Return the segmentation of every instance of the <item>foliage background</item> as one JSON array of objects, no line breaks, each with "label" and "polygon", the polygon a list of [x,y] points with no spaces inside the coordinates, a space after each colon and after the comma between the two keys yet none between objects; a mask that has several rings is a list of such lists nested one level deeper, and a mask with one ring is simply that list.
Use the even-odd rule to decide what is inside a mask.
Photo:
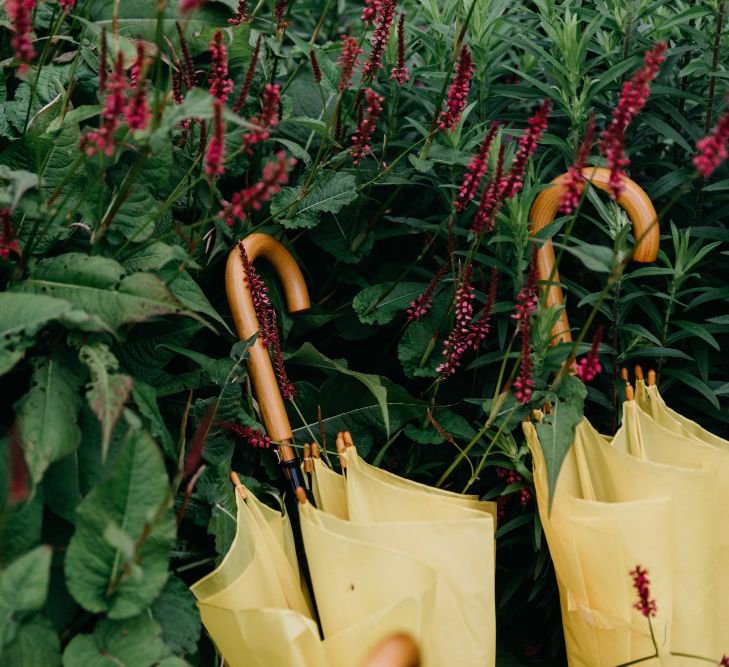
[{"label": "foliage background", "polygon": [[[0,498],[7,498],[0,520],[0,655],[5,665],[99,665],[99,649],[108,649],[128,665],[214,665],[214,658],[186,586],[218,563],[233,537],[231,467],[256,491],[279,498],[279,473],[270,454],[252,449],[216,425],[219,420],[259,426],[244,374],[245,344],[236,342],[223,290],[224,261],[234,241],[253,230],[265,231],[284,241],[300,261],[311,290],[311,312],[287,316],[276,280],[261,266],[279,313],[288,371],[299,392],[289,411],[298,444],[319,436],[318,405],[330,448],[337,429],[350,429],[365,457],[398,473],[433,483],[459,453],[428,421],[427,408],[461,448],[478,433],[490,411],[514,325],[510,316],[530,257],[527,217],[531,202],[543,186],[570,166],[591,108],[601,129],[615,104],[621,83],[640,64],[643,51],[659,39],[668,42],[667,58],[642,115],[629,132],[630,174],[667,213],[661,220],[661,254],[654,266],[632,265],[598,311],[607,333],[601,349],[602,373],[588,389],[585,411],[605,433],[619,425],[622,365],[656,366],[667,401],[720,434],[726,433],[728,384],[726,255],[729,176],[723,166],[709,182],[694,179],[693,145],[715,123],[726,87],[726,37],[717,30],[724,2],[621,0],[478,0],[465,36],[477,63],[467,110],[456,132],[436,135],[428,152],[421,151],[470,1],[403,2],[410,81],[401,88],[386,77],[397,56],[393,38],[376,89],[386,98],[373,145],[373,155],[354,168],[345,150],[328,159],[295,215],[277,214],[298,191],[286,189],[245,223],[229,228],[217,219],[218,201],[256,179],[267,156],[282,148],[299,161],[288,186],[299,188],[310,172],[335,97],[340,33],[366,37],[359,2],[327,2],[327,15],[313,44],[325,77],[315,86],[309,62],[309,41],[326,4],[320,0],[295,0],[285,32],[277,31],[266,5],[251,25],[229,26],[235,1],[210,2],[187,19],[184,30],[201,76],[181,107],[170,103],[170,72],[179,43],[175,26],[180,10],[170,2],[88,0],[64,18],[53,1],[39,4],[33,21],[42,65],[20,73],[11,55],[9,23],[0,17],[0,51],[5,59],[0,88],[0,206],[9,206],[23,256],[1,260],[0,331],[3,399]],[[553,101],[548,131],[528,171],[526,187],[502,212],[495,233],[483,237],[474,262],[501,275],[491,332],[482,350],[433,393],[434,368],[449,324],[454,279],[443,280],[428,318],[406,326],[405,310],[449,255],[445,222],[465,166],[494,118],[501,120],[508,154],[537,103],[548,96]],[[498,613],[502,664],[562,663],[559,608],[549,557],[533,502],[522,505],[514,493],[529,486],[530,466],[517,422],[527,414],[510,397],[447,484],[500,500],[504,513],[498,532]],[[181,148],[176,122],[188,116],[210,120],[213,106],[206,90],[207,45],[216,30],[223,29],[237,94],[257,35],[263,34],[264,52],[244,118],[257,113],[257,95],[265,80],[281,83],[283,118],[270,139],[253,153],[228,159],[226,175],[211,185],[202,174],[197,149],[199,126]],[[113,157],[81,155],[80,134],[99,117],[98,48],[102,26],[111,31],[114,7],[118,7],[119,45],[131,59],[135,39],[145,39],[153,55],[150,98],[160,113],[151,130],[125,135]],[[591,191],[570,239],[560,239],[565,219],[549,229],[568,249],[561,266],[573,326],[579,329],[609,274],[609,256],[630,244],[623,215]],[[543,389],[568,352],[547,347],[554,313],[541,309],[532,326],[538,388]],[[202,444],[205,467],[181,511],[189,480],[183,466],[188,451]],[[227,144],[234,147],[245,127],[229,112]],[[27,494],[13,500],[19,462],[27,468]],[[456,225],[457,253],[465,255],[468,215]],[[353,130],[352,91],[345,94],[345,137]],[[377,308],[366,310],[395,280],[398,285]],[[513,470],[521,476],[510,485],[497,470]]]}]

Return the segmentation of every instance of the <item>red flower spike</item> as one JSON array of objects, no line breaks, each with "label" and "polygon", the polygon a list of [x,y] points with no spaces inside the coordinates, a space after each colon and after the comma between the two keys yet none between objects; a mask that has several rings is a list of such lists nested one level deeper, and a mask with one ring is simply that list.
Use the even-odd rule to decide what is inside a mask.
[{"label": "red flower spike", "polygon": [[369,144],[376,128],[377,120],[382,111],[382,105],[384,98],[369,88],[365,90],[365,95],[367,107],[367,114],[359,118],[357,128],[352,138],[352,145],[350,149],[350,155],[352,156],[354,165],[358,165],[361,160],[368,155],[371,151]]},{"label": "red flower spike", "polygon": [[30,34],[33,28],[32,21],[32,13],[36,4],[36,0],[5,0],[5,9],[12,26],[13,34],[11,45],[15,51],[14,56],[21,64],[18,70],[21,74],[27,69],[27,65],[32,62],[36,54]]},{"label": "red flower spike", "polygon": [[531,333],[530,320],[538,305],[538,299],[536,291],[536,245],[532,251],[532,256],[526,282],[524,286],[517,296],[517,304],[511,317],[517,321],[517,327],[521,336],[521,362],[519,375],[514,382],[515,398],[524,405],[530,402],[535,384],[532,377],[532,362],[530,341]]},{"label": "red flower spike", "polygon": [[432,306],[432,296],[435,290],[449,269],[449,264],[445,263],[433,277],[423,293],[417,297],[417,299],[411,302],[407,312],[407,322],[418,320],[428,312]]},{"label": "red flower spike", "polygon": [[275,194],[280,191],[282,185],[288,181],[288,170],[297,163],[294,158],[287,159],[282,151],[276,154],[276,159],[267,163],[264,167],[261,180],[249,187],[241,190],[233,195],[231,203],[221,199],[223,207],[219,214],[228,225],[233,225],[236,219],[243,221],[247,219],[248,212],[260,209],[263,202],[268,201]]},{"label": "red flower spike", "polygon": [[60,5],[63,9],[64,13],[68,14],[76,5],[76,0],[59,0]]},{"label": "red flower spike", "polygon": [[470,87],[470,81],[475,70],[471,54],[465,43],[461,49],[459,61],[447,95],[446,110],[442,111],[437,122],[439,128],[444,132],[453,130],[460,121],[462,113],[466,105]]},{"label": "red flower spike", "polygon": [[573,163],[568,172],[564,182],[565,190],[561,197],[559,210],[564,214],[570,215],[578,206],[586,179],[581,170],[587,166],[587,159],[591,151],[594,140],[594,131],[595,127],[594,118],[594,114],[591,113],[586,127],[583,141]]},{"label": "red flower spike", "polygon": [[382,12],[382,0],[365,0],[365,6],[360,17],[363,22],[367,25],[373,22],[377,16]]},{"label": "red flower spike", "polygon": [[708,178],[721,163],[726,160],[728,155],[727,148],[727,143],[729,140],[729,110],[725,111],[712,131],[710,135],[704,137],[697,142],[696,146],[698,153],[693,159],[693,163],[698,171],[704,178]]},{"label": "red flower spike", "polygon": [[102,96],[106,90],[107,78],[108,46],[106,36],[106,28],[104,27],[101,34],[101,42],[99,58],[99,89]]},{"label": "red flower spike", "polygon": [[146,79],[142,78],[145,57],[144,44],[142,41],[137,41],[137,58],[130,71],[130,76],[132,83],[135,87],[135,92],[127,104],[125,111],[125,116],[127,124],[131,130],[141,130],[147,128],[151,114],[147,100],[147,84]]},{"label": "red flower spike", "polygon": [[496,267],[492,267],[489,289],[485,303],[479,315],[478,321],[471,323],[468,333],[465,340],[465,345],[476,351],[483,340],[485,340],[490,329],[490,321],[494,306],[499,279],[499,275]]},{"label": "red flower spike", "polygon": [[338,87],[340,94],[350,87],[354,70],[359,66],[360,62],[357,57],[362,53],[362,49],[358,47],[358,43],[356,38],[342,35],[341,40],[342,45],[340,54],[337,60],[337,64],[341,67],[341,75]]},{"label": "red flower spike", "polygon": [[224,35],[220,30],[215,33],[214,39],[209,44],[209,48],[212,58],[210,77],[208,81],[210,85],[210,93],[215,97],[222,102],[226,101],[228,96],[233,90],[233,82],[228,76],[227,49],[222,40]]},{"label": "red flower spike", "polygon": [[182,72],[183,80],[188,91],[195,86],[197,77],[188,44],[181,26],[177,21],[175,25],[178,33],[178,37],[180,42],[180,46],[183,58],[184,72]]},{"label": "red flower spike", "polygon": [[499,212],[503,206],[505,201],[504,196],[504,188],[505,180],[503,177],[503,166],[504,162],[505,146],[502,145],[500,148],[494,173],[492,177],[487,183],[483,190],[477,210],[474,216],[471,232],[474,236],[479,237],[486,231],[492,231]]},{"label": "red flower spike", "polygon": [[494,121],[491,125],[478,151],[472,156],[466,169],[466,173],[456,199],[454,203],[454,207],[457,212],[462,212],[475,195],[488,169],[489,152],[499,126],[498,122]]},{"label": "red flower spike", "polygon": [[283,22],[284,20],[287,7],[287,0],[276,0],[274,8],[274,20],[279,24]]},{"label": "red flower spike", "polygon": [[601,372],[602,368],[599,362],[599,349],[605,328],[601,325],[597,330],[593,339],[591,348],[586,357],[580,360],[575,366],[575,373],[580,379],[584,383],[590,382]]},{"label": "red flower spike", "polygon": [[239,113],[247,100],[254,77],[259,57],[261,41],[261,35],[259,35],[256,42],[245,76],[243,85],[239,94],[233,106],[233,111]]},{"label": "red flower spike", "polygon": [[238,424],[220,421],[215,424],[220,428],[227,430],[246,442],[253,448],[261,448],[266,449],[270,448],[271,442],[269,436],[257,430]]},{"label": "red flower spike", "polygon": [[239,1],[235,17],[228,19],[228,23],[232,25],[240,25],[250,20],[250,16],[248,14],[248,4],[247,0],[239,0]]},{"label": "red flower spike", "polygon": [[656,616],[657,611],[656,602],[650,598],[650,581],[648,578],[648,571],[638,565],[630,573],[633,579],[633,585],[638,594],[639,600],[633,607],[642,613],[641,614],[647,618]]},{"label": "red flower spike", "polygon": [[19,256],[20,252],[18,241],[14,235],[10,219],[11,212],[8,208],[0,208],[0,259],[9,260],[11,252]]},{"label": "red flower spike", "polygon": [[250,155],[252,152],[252,145],[269,138],[270,134],[269,130],[277,125],[278,121],[278,111],[280,100],[280,85],[266,84],[263,91],[262,108],[261,113],[257,116],[251,118],[250,121],[255,127],[243,135],[242,140],[242,145]]},{"label": "red flower spike", "polygon": [[322,73],[317,59],[315,50],[311,48],[310,53],[310,60],[313,78],[317,84],[320,84],[322,79]]},{"label": "red flower spike", "polygon": [[406,51],[404,25],[405,19],[405,13],[400,15],[397,28],[398,46],[398,53],[397,66],[392,68],[390,78],[397,81],[401,85],[407,82],[410,77],[406,65]]},{"label": "red flower spike", "polygon": [[225,172],[224,164],[225,144],[225,126],[223,118],[223,104],[220,100],[215,100],[214,105],[213,130],[213,136],[208,145],[205,158],[205,172],[211,181],[218,176],[222,176]]},{"label": "red flower spike", "polygon": [[278,324],[276,312],[273,310],[271,311],[273,322],[273,326],[276,332],[276,334],[271,343],[270,348],[272,354],[274,370],[282,396],[286,400],[294,398],[297,392],[296,388],[287,375],[284,364],[280,340],[278,333]]},{"label": "red flower spike", "polygon": [[630,122],[640,111],[645,104],[650,92],[650,82],[655,79],[661,64],[665,59],[663,53],[666,47],[665,43],[657,43],[651,51],[647,51],[644,56],[644,65],[635,73],[631,79],[623,84],[621,95],[617,105],[613,111],[610,123],[602,133],[599,146],[602,154],[606,157],[610,171],[609,186],[611,199],[618,200],[623,188],[624,169],[631,163],[625,154],[625,132]]},{"label": "red flower spike", "polygon": [[529,119],[527,131],[518,139],[518,148],[508,174],[503,185],[503,193],[505,198],[513,198],[522,189],[528,160],[533,156],[542,137],[547,127],[547,119],[551,106],[551,101],[547,98],[540,106],[534,116]]},{"label": "red flower spike", "polygon": [[469,333],[473,316],[473,306],[472,302],[475,297],[474,289],[471,283],[472,273],[472,268],[469,264],[463,272],[461,280],[455,294],[454,302],[455,316],[454,326],[444,344],[443,355],[445,359],[436,369],[441,379],[445,379],[455,373],[460,364],[460,359],[468,348],[466,340]]},{"label": "red flower spike", "polygon": [[185,13],[190,13],[198,9],[206,4],[207,0],[180,0],[179,4],[179,8],[180,12]]},{"label": "red flower spike", "polygon": [[380,11],[376,15],[375,20],[376,28],[371,41],[372,45],[369,57],[363,66],[362,74],[364,80],[369,80],[375,77],[378,71],[383,68],[382,59],[385,49],[389,40],[390,32],[394,19],[397,0],[383,0]]}]

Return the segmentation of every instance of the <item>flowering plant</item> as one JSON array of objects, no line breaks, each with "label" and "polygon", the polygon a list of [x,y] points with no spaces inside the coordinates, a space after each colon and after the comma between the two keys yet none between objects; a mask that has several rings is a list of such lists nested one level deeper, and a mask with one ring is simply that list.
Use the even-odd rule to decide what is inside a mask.
[{"label": "flowering plant", "polygon": [[[720,349],[729,331],[723,247],[729,117],[722,101],[724,3],[668,2],[626,10],[623,3],[386,0],[249,3],[244,0],[4,0],[0,36],[4,74],[0,87],[0,362],[4,402],[0,450],[0,601],[10,622],[0,638],[0,664],[25,664],[32,645],[35,664],[81,666],[94,646],[138,665],[217,664],[186,586],[221,558],[231,542],[234,497],[227,473],[237,470],[250,488],[279,493],[280,479],[245,372],[248,341],[236,342],[223,288],[224,259],[246,234],[261,230],[282,240],[300,260],[312,295],[312,311],[292,318],[268,269],[240,256],[299,446],[315,438],[323,448],[338,430],[357,431],[360,454],[398,473],[499,501],[499,618],[505,651],[559,661],[559,605],[532,493],[530,463],[517,426],[535,408],[559,404],[567,419],[552,420],[557,471],[582,414],[594,412],[608,431],[620,420],[621,364],[654,362],[665,386],[686,387],[684,408],[721,428],[729,369]],[[648,190],[665,236],[657,267],[629,266],[634,240],[619,205],[590,184],[589,168],[609,167],[612,199],[619,199],[624,172]],[[550,345],[558,309],[546,307],[537,252],[550,237],[555,243],[576,342]],[[566,172],[560,218],[533,237],[528,212],[537,194]]]}]

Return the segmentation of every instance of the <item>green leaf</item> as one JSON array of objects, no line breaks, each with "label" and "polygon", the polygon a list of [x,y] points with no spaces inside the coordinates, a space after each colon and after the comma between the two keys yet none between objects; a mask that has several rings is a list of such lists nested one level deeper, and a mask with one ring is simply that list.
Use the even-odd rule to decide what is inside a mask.
[{"label": "green leaf", "polygon": [[160,443],[166,456],[176,463],[178,459],[178,453],[168,429],[160,412],[157,402],[157,396],[155,388],[137,379],[135,380],[132,392],[133,399],[139,411],[148,421],[148,430]]},{"label": "green leaf", "polygon": [[562,381],[556,394],[547,396],[547,401],[552,403],[551,411],[535,426],[544,454],[547,468],[549,504],[550,512],[554,495],[554,491],[562,464],[573,442],[576,427],[583,417],[584,409],[584,402],[587,392],[583,383],[576,376],[567,376]]},{"label": "green leaf", "polygon": [[112,433],[132,389],[133,381],[130,376],[115,372],[118,368],[118,361],[105,344],[85,345],[79,351],[80,360],[89,368],[91,380],[87,387],[86,397],[92,410],[99,420],[101,429],[101,462],[105,462]]},{"label": "green leaf", "polygon": [[444,320],[452,302],[452,293],[444,292],[434,297],[432,309],[420,319],[409,323],[398,345],[398,357],[405,373],[409,377],[437,377],[436,367],[442,362],[442,349],[438,342],[443,336],[447,335],[447,331],[441,330],[449,324]]},{"label": "green leaf", "polygon": [[387,402],[387,390],[379,376],[350,370],[347,366],[346,361],[329,359],[309,343],[304,343],[300,349],[288,358],[289,362],[306,366],[318,368],[327,373],[343,374],[354,378],[360,382],[372,393],[378,404],[386,433],[389,437],[390,430],[389,413]]},{"label": "green leaf", "polygon": [[[87,610],[96,613],[104,612],[112,619],[126,618],[140,613],[157,597],[168,576],[167,565],[175,533],[174,521],[169,507],[160,512],[168,497],[169,481],[161,455],[149,436],[139,431],[130,434],[115,463],[113,473],[107,481],[96,486],[86,497],[79,507],[75,532],[68,547],[65,569],[69,590],[75,599]],[[105,536],[110,526],[122,531],[136,544],[132,562],[124,559],[120,548],[112,546]]]},{"label": "green leaf", "polygon": [[73,638],[64,651],[63,658],[63,667],[150,667],[170,655],[162,640],[160,626],[146,613],[124,621],[101,620],[95,627],[93,634],[80,634]]},{"label": "green leaf", "polygon": [[[393,320],[399,312],[408,308],[411,302],[415,300],[426,288],[426,284],[415,282],[401,282],[397,284],[390,282],[371,286],[362,290],[354,297],[352,305],[361,322],[368,324],[375,324],[384,325]],[[369,312],[367,312],[375,301],[384,293],[390,289],[395,284],[395,288]]]},{"label": "green leaf", "polygon": [[167,582],[162,592],[152,606],[152,615],[162,628],[162,635],[166,644],[176,655],[195,654],[201,630],[201,624],[194,597],[185,583],[173,575]]},{"label": "green leaf", "polygon": [[20,626],[14,640],[4,651],[0,648],[0,660],[2,664],[14,667],[61,667],[61,648],[59,638],[50,622],[44,618],[38,618]]},{"label": "green leaf", "polygon": [[152,274],[140,272],[126,275],[122,266],[114,260],[96,256],[89,256],[79,253],[69,253],[39,262],[26,281],[17,286],[16,291],[45,294],[67,300],[79,309],[99,319],[106,328],[114,330],[128,322],[141,322],[156,316],[174,313],[192,315],[170,292],[161,280]]},{"label": "green leaf", "polygon": [[18,616],[24,613],[38,610],[45,604],[47,595],[51,558],[52,554],[50,548],[44,546],[40,546],[13,561],[0,575],[0,647],[6,646],[16,638],[18,630]]},{"label": "green leaf", "polygon": [[611,248],[590,244],[581,244],[578,246],[571,246],[559,244],[555,244],[555,246],[563,247],[568,252],[580,260],[588,270],[600,273],[610,273],[613,263],[613,252]]},{"label": "green leaf", "polygon": [[78,380],[59,353],[43,359],[33,372],[31,389],[14,405],[17,415],[18,437],[25,453],[26,461],[33,483],[37,484],[50,464],[76,450],[81,440],[81,433],[77,423],[80,401],[78,394]]},{"label": "green leaf", "polygon": [[317,225],[322,213],[337,213],[345,206],[353,202],[357,196],[355,179],[351,174],[340,172],[329,172],[310,188],[306,195],[295,205],[302,188],[283,188],[273,199],[271,205],[272,213],[285,228],[311,228]]},{"label": "green leaf", "polygon": [[664,374],[676,379],[686,386],[699,392],[705,399],[709,401],[716,410],[720,410],[720,405],[715,393],[708,385],[699,378],[692,374],[679,369],[668,368],[663,370]]}]

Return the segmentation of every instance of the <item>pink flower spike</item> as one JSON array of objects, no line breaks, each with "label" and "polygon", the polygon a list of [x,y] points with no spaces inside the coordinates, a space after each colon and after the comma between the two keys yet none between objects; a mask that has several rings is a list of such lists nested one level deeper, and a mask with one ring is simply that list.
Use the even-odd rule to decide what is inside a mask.
[{"label": "pink flower spike", "polygon": [[526,281],[524,286],[517,296],[517,302],[514,312],[511,317],[517,321],[517,328],[521,337],[521,362],[519,375],[514,382],[515,397],[521,404],[527,404],[531,399],[535,384],[532,375],[532,361],[530,340],[531,336],[531,328],[530,324],[531,316],[536,310],[538,303],[538,299],[536,291],[536,245],[532,250],[532,256]]},{"label": "pink flower spike", "polygon": [[269,138],[270,134],[269,130],[277,125],[278,121],[278,109],[280,101],[280,85],[266,84],[263,91],[262,108],[261,113],[257,116],[251,118],[250,121],[254,127],[242,136],[242,145],[250,155],[252,152],[252,145],[265,140]]},{"label": "pink flower spike", "polygon": [[316,83],[320,85],[322,78],[322,73],[318,61],[315,50],[311,48],[310,53],[310,61],[312,72],[313,77]]},{"label": "pink flower spike", "polygon": [[281,24],[284,20],[287,7],[287,0],[276,0],[274,8],[274,19],[277,23]]},{"label": "pink flower spike", "polygon": [[361,160],[371,153],[369,143],[375,131],[377,120],[382,111],[382,105],[384,98],[369,88],[365,90],[365,95],[367,107],[367,115],[359,118],[357,128],[352,138],[352,146],[350,150],[354,165],[358,165]]},{"label": "pink flower spike", "polygon": [[551,106],[551,101],[547,98],[540,106],[535,114],[528,121],[528,127],[518,141],[518,148],[508,174],[502,186],[504,198],[513,198],[522,189],[528,160],[533,156],[543,135],[547,128],[547,119]]},{"label": "pink flower spike", "polygon": [[365,0],[365,6],[360,17],[363,22],[367,25],[373,22],[377,16],[382,12],[382,0]]},{"label": "pink flower spike", "polygon": [[461,49],[459,61],[447,95],[446,110],[442,111],[437,122],[439,128],[444,132],[453,130],[460,121],[462,113],[466,106],[470,87],[470,81],[475,70],[471,54],[465,43]]},{"label": "pink flower spike", "polygon": [[250,16],[248,14],[248,4],[247,0],[239,0],[237,9],[236,14],[233,18],[228,19],[228,23],[232,25],[240,25],[250,20]]},{"label": "pink flower spike", "polygon": [[276,159],[269,162],[264,166],[261,180],[249,187],[241,190],[233,195],[231,202],[221,201],[223,208],[218,214],[229,225],[233,225],[236,219],[245,221],[250,210],[259,210],[263,202],[267,201],[275,194],[280,191],[282,184],[287,183],[289,169],[297,163],[293,158],[287,159],[282,151],[275,155]]},{"label": "pink flower spike", "polygon": [[470,263],[463,272],[461,280],[455,294],[454,302],[455,320],[453,327],[444,345],[443,354],[444,360],[435,370],[439,373],[442,380],[454,374],[459,366],[461,357],[468,349],[467,339],[473,317],[473,306],[472,302],[475,297],[474,289],[471,283],[472,269]]},{"label": "pink flower spike", "polygon": [[397,26],[398,46],[398,55],[397,66],[392,68],[390,78],[397,81],[400,86],[408,81],[410,77],[406,65],[406,52],[404,28],[405,14],[401,13]]},{"label": "pink flower spike", "polygon": [[449,267],[449,263],[445,263],[433,277],[423,293],[417,297],[417,299],[411,302],[407,312],[407,322],[418,320],[430,310],[432,306],[432,296],[435,290],[447,272]]},{"label": "pink flower spike", "polygon": [[243,85],[239,94],[233,106],[233,111],[238,114],[247,100],[254,77],[259,57],[261,41],[261,35],[259,35],[256,42],[245,76]]},{"label": "pink flower spike", "polygon": [[593,339],[591,348],[587,355],[576,364],[575,369],[575,374],[584,383],[590,382],[601,372],[602,368],[599,362],[599,350],[604,331],[604,326],[599,326]]},{"label": "pink flower spike", "polygon": [[147,127],[151,115],[147,100],[147,81],[143,78],[144,60],[145,55],[144,44],[141,40],[137,42],[137,58],[131,70],[130,76],[135,89],[134,95],[129,100],[126,106],[125,112],[125,116],[128,127],[132,130],[142,130]]},{"label": "pink flower spike", "polygon": [[0,258],[7,260],[10,258],[10,254],[21,255],[18,240],[15,238],[10,219],[11,212],[7,207],[0,209]]},{"label": "pink flower spike", "polygon": [[609,187],[612,200],[617,200],[624,188],[623,180],[625,168],[631,163],[625,154],[625,133],[630,122],[638,114],[645,104],[650,93],[650,83],[655,79],[662,63],[665,59],[663,53],[666,47],[666,43],[656,43],[651,51],[647,51],[644,56],[644,65],[635,73],[631,79],[623,84],[621,95],[617,105],[613,111],[611,120],[607,128],[602,133],[599,146],[602,154],[606,157],[610,170]]},{"label": "pink flower spike", "polygon": [[208,144],[205,159],[205,171],[210,181],[225,173],[224,163],[225,145],[225,125],[223,119],[223,103],[217,99],[214,103],[213,132],[213,136]]},{"label": "pink flower spike", "polygon": [[696,146],[698,153],[693,159],[693,163],[699,172],[704,178],[708,178],[721,163],[727,159],[727,143],[729,140],[729,110],[726,110],[722,115],[710,135],[704,137],[697,142]]},{"label": "pink flower spike", "polygon": [[591,151],[594,140],[594,114],[591,113],[586,127],[583,141],[572,165],[568,171],[567,175],[563,183],[565,189],[561,197],[559,210],[564,214],[569,215],[578,207],[586,179],[582,172],[587,165],[587,159]]},{"label": "pink flower spike", "polygon": [[222,31],[218,30],[215,34],[214,39],[209,43],[210,51],[212,57],[211,70],[209,81],[211,94],[222,102],[226,101],[228,96],[233,90],[233,82],[228,76],[227,49],[222,41],[223,37]]},{"label": "pink flower spike", "polygon": [[357,39],[353,37],[342,35],[341,40],[342,45],[340,54],[337,60],[337,64],[341,67],[341,75],[338,87],[340,93],[348,89],[351,84],[353,73],[360,63],[358,56],[362,53],[362,49],[358,47]]},{"label": "pink flower spike", "polygon": [[477,351],[481,342],[486,338],[490,328],[490,320],[495,302],[497,289],[499,280],[499,275],[496,267],[492,267],[490,283],[486,301],[480,313],[478,321],[470,325],[465,341],[466,346],[471,348]]},{"label": "pink flower spike", "polygon": [[465,210],[468,204],[474,197],[488,169],[489,155],[490,149],[499,126],[498,122],[494,121],[491,125],[479,149],[471,158],[466,168],[466,173],[456,199],[454,203],[454,207],[457,212],[461,212]]},{"label": "pink flower spike", "polygon": [[638,565],[630,573],[633,579],[633,586],[638,594],[639,600],[633,607],[642,613],[641,614],[647,618],[656,616],[657,611],[656,602],[650,598],[650,581],[648,578],[648,571]]},{"label": "pink flower spike", "polygon": [[27,69],[27,65],[32,62],[36,54],[30,34],[33,28],[32,21],[32,12],[36,5],[36,0],[5,0],[5,9],[12,26],[13,34],[11,45],[15,51],[14,56],[21,63],[17,71],[22,73]]},{"label": "pink flower spike", "polygon": [[269,436],[257,430],[239,424],[219,421],[215,425],[232,433],[244,441],[253,448],[261,448],[266,449],[270,448],[271,442]]},{"label": "pink flower spike", "polygon": [[76,4],[76,0],[59,0],[60,6],[62,6],[65,13],[67,14],[74,8]]},{"label": "pink flower spike", "polygon": [[473,219],[473,224],[470,231],[475,237],[479,237],[486,231],[492,231],[499,212],[505,203],[504,192],[505,179],[503,177],[503,168],[505,149],[504,144],[500,148],[494,173],[485,186],[480,199],[479,204]]},{"label": "pink flower spike", "polygon": [[382,58],[389,39],[390,31],[394,19],[397,0],[382,0],[381,11],[376,14],[375,21],[376,27],[371,41],[372,47],[368,58],[363,67],[362,72],[363,80],[367,81],[374,78],[379,70],[383,69]]}]

